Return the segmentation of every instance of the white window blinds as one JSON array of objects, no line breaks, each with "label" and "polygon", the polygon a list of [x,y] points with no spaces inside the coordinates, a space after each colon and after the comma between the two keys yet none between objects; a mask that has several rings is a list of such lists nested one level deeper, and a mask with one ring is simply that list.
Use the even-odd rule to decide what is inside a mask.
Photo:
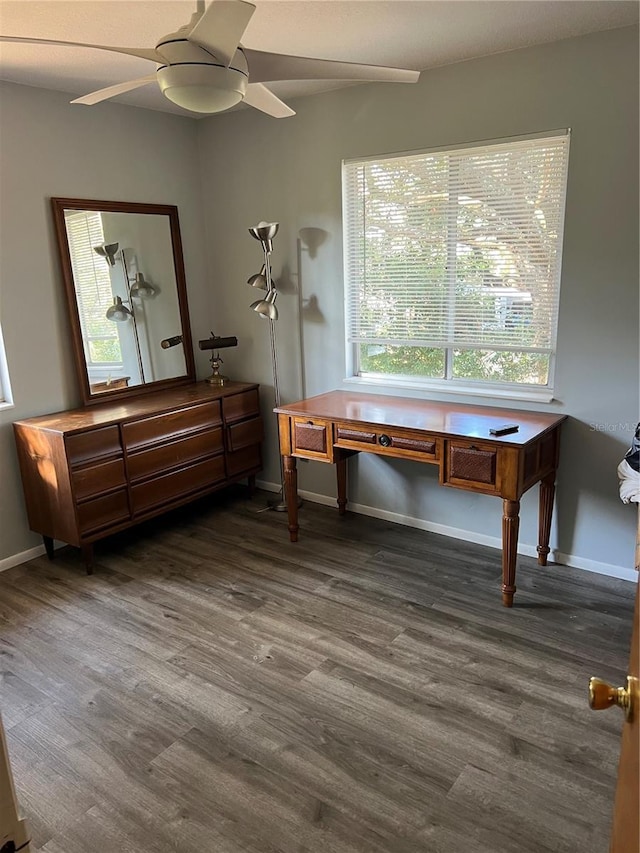
[{"label": "white window blinds", "polygon": [[[441,379],[463,376],[455,361],[471,351],[491,355],[493,367],[475,378],[522,381],[522,369],[510,375],[494,365],[505,364],[506,353],[537,354],[548,363],[555,348],[569,135],[567,131],[557,135],[456,149],[344,162],[343,171],[347,342],[355,347],[357,367],[366,352],[419,347],[445,351]],[[547,384],[549,370],[538,370],[524,381]],[[378,355],[378,371],[384,373],[384,361]],[[390,373],[400,370],[396,358]]]},{"label": "white window blinds", "polygon": [[85,348],[85,356],[89,366],[121,366],[122,360],[118,332],[115,324],[106,318],[106,312],[113,300],[112,285],[106,260],[95,252],[94,247],[104,244],[104,236],[101,215],[99,211],[79,211],[67,210],[65,214],[65,221],[80,320]]}]

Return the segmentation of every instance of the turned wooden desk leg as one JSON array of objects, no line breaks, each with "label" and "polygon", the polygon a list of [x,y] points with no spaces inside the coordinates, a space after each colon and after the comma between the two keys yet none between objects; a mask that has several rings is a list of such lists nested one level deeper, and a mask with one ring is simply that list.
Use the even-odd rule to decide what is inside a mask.
[{"label": "turned wooden desk leg", "polygon": [[538,564],[542,566],[547,566],[547,558],[550,551],[549,545],[550,537],[552,515],[555,491],[555,482],[556,472],[554,471],[540,481],[539,502],[539,543],[537,547],[538,559]]},{"label": "turned wooden desk leg", "polygon": [[46,553],[49,560],[54,560],[54,538],[43,535],[43,541]]},{"label": "turned wooden desk leg", "polygon": [[93,543],[89,543],[81,546],[82,554],[85,562],[86,572],[87,575],[93,575]]},{"label": "turned wooden desk leg", "polygon": [[513,604],[513,597],[516,590],[515,583],[519,524],[520,501],[503,500],[502,541],[502,591],[503,605],[510,608]]},{"label": "turned wooden desk leg", "polygon": [[297,542],[298,536],[298,507],[296,458],[292,456],[283,455],[284,481],[288,518],[288,527],[291,542]]},{"label": "turned wooden desk leg", "polygon": [[347,458],[339,458],[336,463],[337,491],[337,502],[339,513],[341,516],[346,514],[347,496]]}]

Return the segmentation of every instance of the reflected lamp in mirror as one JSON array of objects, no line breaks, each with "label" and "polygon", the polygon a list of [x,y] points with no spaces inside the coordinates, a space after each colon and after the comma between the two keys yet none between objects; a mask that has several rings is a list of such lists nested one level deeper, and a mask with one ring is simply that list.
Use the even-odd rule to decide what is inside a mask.
[{"label": "reflected lamp in mirror", "polygon": [[132,317],[132,312],[123,303],[122,298],[118,296],[114,298],[113,303],[107,310],[106,315],[107,319],[117,322],[123,322]]},{"label": "reflected lamp in mirror", "polygon": [[[71,328],[71,335],[83,404],[87,405],[108,399],[118,399],[195,382],[195,369],[189,320],[182,248],[177,207],[168,205],[55,198],[51,200]],[[180,342],[166,349],[161,343],[170,339]],[[126,387],[116,381],[127,376]]]}]

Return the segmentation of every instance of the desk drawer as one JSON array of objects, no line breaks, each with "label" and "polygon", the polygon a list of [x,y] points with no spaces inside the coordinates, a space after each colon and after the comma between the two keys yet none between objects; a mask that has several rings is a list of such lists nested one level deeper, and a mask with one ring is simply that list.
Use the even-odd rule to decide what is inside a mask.
[{"label": "desk drawer", "polygon": [[127,467],[130,479],[135,480],[161,473],[211,455],[223,452],[223,435],[221,426],[217,428],[158,446],[129,454],[127,460]]},{"label": "desk drawer", "polygon": [[444,482],[450,485],[458,485],[465,488],[490,493],[497,493],[499,489],[498,477],[499,449],[490,446],[477,443],[450,441],[447,448],[447,461]]},{"label": "desk drawer", "polygon": [[179,437],[184,434],[206,429],[221,423],[220,403],[216,400],[184,409],[181,409],[126,423],[122,427],[123,441],[127,450],[131,451],[143,446],[157,443]]},{"label": "desk drawer", "polygon": [[203,461],[184,469],[152,479],[131,487],[132,513],[138,514],[153,507],[161,505],[183,497],[221,481],[225,479],[225,467],[223,454]]},{"label": "desk drawer", "polygon": [[440,458],[438,438],[427,434],[407,432],[391,428],[382,429],[373,425],[358,425],[337,423],[335,427],[335,445],[349,449],[367,451],[402,458],[409,458],[418,460],[435,462]]},{"label": "desk drawer", "polygon": [[296,455],[311,458],[332,460],[332,447],[330,433],[331,425],[326,421],[308,418],[292,418],[292,452]]}]

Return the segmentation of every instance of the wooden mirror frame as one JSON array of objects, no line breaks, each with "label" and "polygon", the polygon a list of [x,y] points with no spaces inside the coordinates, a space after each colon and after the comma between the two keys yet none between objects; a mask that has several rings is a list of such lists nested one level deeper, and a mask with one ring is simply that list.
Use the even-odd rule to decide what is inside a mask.
[{"label": "wooden mirror frame", "polygon": [[[85,406],[118,400],[195,382],[195,367],[187,301],[186,282],[177,206],[107,201],[56,197],[51,199],[57,241],[65,290],[68,313],[70,320],[75,364],[80,386],[82,401]],[[157,380],[99,393],[92,393],[85,357],[81,325],[64,214],[65,210],[84,210],[117,213],[164,215],[168,217],[170,227],[182,340],[184,351],[186,374],[168,379]]]}]

